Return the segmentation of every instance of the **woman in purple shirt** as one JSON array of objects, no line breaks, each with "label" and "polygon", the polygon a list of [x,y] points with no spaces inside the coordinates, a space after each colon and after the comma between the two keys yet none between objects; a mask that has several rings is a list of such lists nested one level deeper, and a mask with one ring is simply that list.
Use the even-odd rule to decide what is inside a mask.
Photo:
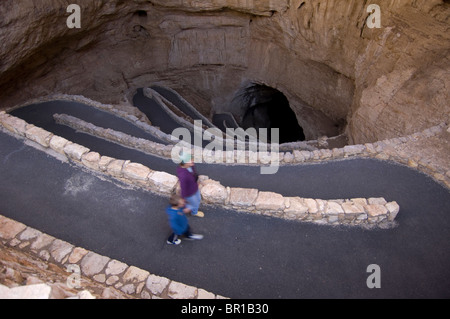
[{"label": "woman in purple shirt", "polygon": [[177,174],[180,184],[181,192],[181,196],[186,202],[186,207],[184,211],[186,213],[191,213],[191,215],[199,217],[204,217],[204,213],[198,210],[200,205],[201,200],[201,196],[197,180],[198,180],[198,176],[195,170],[194,164],[189,153],[182,153],[180,156],[181,162],[177,169]]}]

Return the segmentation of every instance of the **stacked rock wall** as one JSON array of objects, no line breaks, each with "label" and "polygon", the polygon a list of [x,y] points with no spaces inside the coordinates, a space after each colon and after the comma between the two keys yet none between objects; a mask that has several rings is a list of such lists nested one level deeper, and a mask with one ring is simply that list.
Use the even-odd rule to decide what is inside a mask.
[{"label": "stacked rock wall", "polygon": [[23,224],[0,215],[0,253],[6,250],[7,256],[4,260],[0,260],[0,270],[5,270],[5,275],[0,271],[0,281],[9,286],[0,285],[0,298],[27,299],[60,299],[64,298],[81,299],[99,298],[104,299],[121,299],[136,298],[151,299],[155,298],[174,299],[207,299],[224,298],[200,288],[190,286],[162,277],[152,274],[147,271],[111,258],[96,253],[55,238]]},{"label": "stacked rock wall", "polygon": [[[310,199],[305,199],[297,197],[284,197],[279,194],[264,192],[253,189],[243,189],[226,187],[217,182],[202,177],[201,193],[205,203],[229,207],[240,211],[294,220],[306,221],[324,224],[366,225],[370,226],[383,225],[394,220],[400,208],[396,202],[388,203],[382,198],[332,200]],[[0,123],[9,131],[31,140],[46,148],[51,149],[70,160],[98,172],[157,193],[168,195],[176,191],[178,180],[176,176],[164,172],[154,171],[141,164],[104,156],[96,152],[92,152],[87,148],[29,124],[22,120],[4,113],[0,117]],[[360,149],[350,149],[346,147],[343,152],[343,156],[355,156],[361,153]],[[164,146],[164,155],[170,157],[172,146]]]}]

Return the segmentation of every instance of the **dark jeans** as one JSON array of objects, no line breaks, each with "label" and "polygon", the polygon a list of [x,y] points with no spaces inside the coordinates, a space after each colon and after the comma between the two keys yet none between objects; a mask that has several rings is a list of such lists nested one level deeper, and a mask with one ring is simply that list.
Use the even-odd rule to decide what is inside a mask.
[{"label": "dark jeans", "polygon": [[[173,233],[169,236],[168,241],[172,243],[176,241],[177,240],[179,235],[178,235],[174,233]],[[182,236],[189,237],[193,234],[190,232],[190,228],[188,228],[186,232],[181,235]]]}]

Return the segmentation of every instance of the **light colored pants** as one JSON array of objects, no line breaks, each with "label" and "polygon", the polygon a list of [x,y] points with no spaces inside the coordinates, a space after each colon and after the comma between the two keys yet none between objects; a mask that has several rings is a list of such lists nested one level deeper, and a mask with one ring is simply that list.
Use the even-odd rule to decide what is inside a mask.
[{"label": "light colored pants", "polygon": [[189,197],[185,198],[186,202],[186,207],[190,209],[192,215],[196,215],[198,211],[201,201],[201,197],[200,190],[198,190],[195,194]]}]

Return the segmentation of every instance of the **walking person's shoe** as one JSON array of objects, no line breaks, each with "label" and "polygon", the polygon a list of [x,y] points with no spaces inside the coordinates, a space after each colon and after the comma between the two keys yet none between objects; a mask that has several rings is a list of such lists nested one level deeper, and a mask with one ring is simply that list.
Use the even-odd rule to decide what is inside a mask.
[{"label": "walking person's shoe", "polygon": [[200,234],[190,234],[190,235],[186,237],[186,239],[191,240],[200,240],[204,238],[204,236]]},{"label": "walking person's shoe", "polygon": [[170,242],[172,241],[167,240],[166,243],[170,245],[178,245],[182,242],[181,241],[180,239],[175,239],[177,240]]},{"label": "walking person's shoe", "polygon": [[198,211],[197,214],[192,214],[192,216],[196,216],[197,217],[202,218],[206,215],[201,211]]}]

